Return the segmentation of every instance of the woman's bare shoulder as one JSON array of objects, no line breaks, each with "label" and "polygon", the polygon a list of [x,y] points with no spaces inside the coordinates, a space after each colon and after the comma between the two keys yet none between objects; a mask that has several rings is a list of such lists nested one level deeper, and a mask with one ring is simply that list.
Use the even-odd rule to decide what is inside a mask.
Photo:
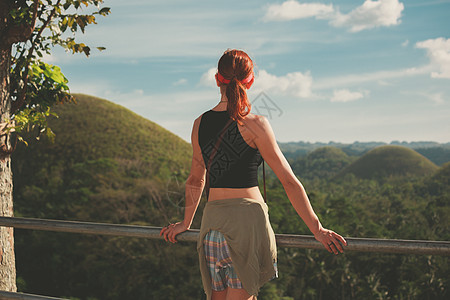
[{"label": "woman's bare shoulder", "polygon": [[265,116],[249,113],[244,119],[244,126],[246,125],[255,130],[263,130],[263,131],[267,129],[267,126],[271,126],[270,125],[266,117]]},{"label": "woman's bare shoulder", "polygon": [[264,116],[251,113],[250,113],[243,119],[250,123],[261,123],[266,121],[264,120],[268,119]]}]

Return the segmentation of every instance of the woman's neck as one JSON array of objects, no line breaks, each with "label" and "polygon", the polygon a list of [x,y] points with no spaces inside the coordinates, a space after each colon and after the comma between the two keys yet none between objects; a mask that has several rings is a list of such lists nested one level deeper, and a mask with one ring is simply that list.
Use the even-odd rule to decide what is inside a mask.
[{"label": "woman's neck", "polygon": [[212,109],[215,110],[227,110],[228,98],[227,100],[226,93],[226,86],[221,86],[220,89],[220,93],[221,97],[219,103]]},{"label": "woman's neck", "polygon": [[222,95],[222,96],[219,102],[213,109],[214,110],[218,111],[222,111],[227,110],[227,107],[228,101],[225,95]]}]

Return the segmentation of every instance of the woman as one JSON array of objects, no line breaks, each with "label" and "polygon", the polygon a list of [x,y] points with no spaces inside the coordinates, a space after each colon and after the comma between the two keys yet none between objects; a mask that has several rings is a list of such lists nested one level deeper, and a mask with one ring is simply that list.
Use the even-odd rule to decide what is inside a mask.
[{"label": "woman", "polygon": [[267,119],[250,113],[251,106],[248,100],[246,90],[250,88],[254,81],[253,62],[245,52],[237,50],[227,50],[219,60],[216,81],[221,93],[220,102],[212,109],[206,112],[194,121],[191,139],[193,150],[191,171],[186,183],[186,205],[184,221],[168,225],[161,230],[160,235],[164,235],[165,240],[176,243],[176,235],[189,229],[201,198],[202,192],[206,184],[208,200],[205,206],[197,246],[204,289],[208,299],[255,299],[261,286],[266,282],[278,276],[275,238],[268,216],[268,208],[259,190],[257,178],[257,169],[263,158],[280,180],[292,205],[319,242],[331,253],[343,252],[343,245],[347,244],[344,238],[330,230],[323,228],[312,208],[304,188],[292,171],[287,161],[278,147],[273,131]]}]

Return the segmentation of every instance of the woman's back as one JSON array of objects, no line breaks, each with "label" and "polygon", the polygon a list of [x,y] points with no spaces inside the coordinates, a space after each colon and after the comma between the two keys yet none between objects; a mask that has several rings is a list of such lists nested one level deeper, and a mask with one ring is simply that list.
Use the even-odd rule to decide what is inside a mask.
[{"label": "woman's back", "polygon": [[201,149],[204,162],[209,171],[209,188],[246,188],[253,187],[258,185],[257,170],[262,160],[261,156],[257,148],[254,148],[247,144],[240,131],[236,121],[230,121],[230,117],[227,111],[219,111],[209,110],[202,115],[198,133],[198,141]]},{"label": "woman's back", "polygon": [[[239,166],[239,161],[234,154],[232,155],[238,164],[232,168],[222,161],[222,167],[216,163],[212,168],[214,172],[219,173],[218,169],[224,167],[228,168],[226,175],[209,189],[208,201],[211,201],[230,198],[248,198],[264,200],[258,187],[257,174],[257,167],[261,163],[262,158],[254,142],[255,138],[253,132],[249,129],[259,116],[249,114],[242,122],[242,126],[233,121],[228,125],[230,128],[230,136],[226,139],[236,144],[236,149],[245,149],[239,158],[245,162]],[[192,133],[192,142],[194,150],[193,159],[193,166],[198,167],[199,171],[206,169],[212,150],[215,146],[222,130],[227,124],[229,120],[229,114],[224,110],[227,106],[220,103],[211,110],[206,112],[195,120]],[[246,187],[236,187],[243,186],[242,181],[237,182],[235,178],[230,179],[230,175],[240,177],[243,169],[246,177]],[[230,148],[226,144],[223,148]],[[224,156],[222,160],[226,161]]]}]

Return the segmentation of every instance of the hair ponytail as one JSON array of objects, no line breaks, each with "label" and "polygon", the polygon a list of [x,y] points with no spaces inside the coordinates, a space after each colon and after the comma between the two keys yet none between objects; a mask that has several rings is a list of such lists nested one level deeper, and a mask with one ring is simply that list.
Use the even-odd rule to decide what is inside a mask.
[{"label": "hair ponytail", "polygon": [[251,108],[251,104],[249,103],[245,87],[242,84],[235,76],[227,86],[226,90],[226,94],[228,101],[227,110],[231,118],[236,121],[240,122],[244,117],[250,113]]},{"label": "hair ponytail", "polygon": [[218,73],[223,80],[219,80],[226,85],[226,96],[228,100],[227,110],[231,118],[241,124],[241,120],[250,113],[251,105],[248,99],[246,89],[250,87],[253,82],[253,63],[249,56],[245,52],[238,50],[227,50],[219,60],[218,69]]}]

